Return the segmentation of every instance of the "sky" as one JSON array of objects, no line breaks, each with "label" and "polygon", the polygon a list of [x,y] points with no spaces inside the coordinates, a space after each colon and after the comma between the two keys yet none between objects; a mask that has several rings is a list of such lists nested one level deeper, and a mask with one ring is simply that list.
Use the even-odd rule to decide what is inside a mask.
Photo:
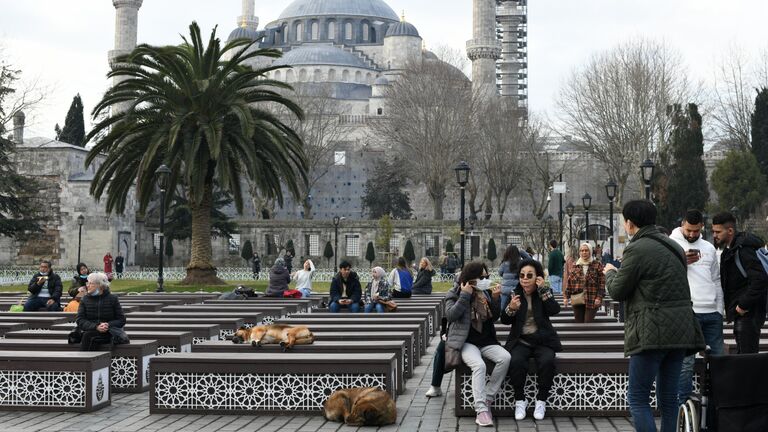
[{"label": "sky", "polygon": [[[556,97],[559,89],[573,70],[586,62],[593,55],[628,39],[640,37],[662,41],[680,51],[693,79],[711,83],[718,60],[730,50],[737,49],[752,57],[768,46],[768,35],[763,22],[768,13],[768,3],[764,0],[578,0],[529,0],[528,10],[529,86],[529,103],[532,111],[551,118],[557,118]],[[0,59],[22,70],[24,84],[34,83],[45,95],[44,101],[27,115],[27,136],[54,136],[54,126],[57,122],[62,125],[73,96],[80,92],[88,115],[107,87],[107,53],[113,46],[115,13],[111,0],[0,0]],[[197,21],[206,34],[218,23],[223,39],[236,26],[241,6],[241,0],[145,0],[139,12],[139,43],[162,44],[178,43],[192,21]],[[404,12],[407,20],[416,26],[429,48],[448,46],[463,51],[467,40],[471,38],[472,0],[386,0],[398,14]],[[260,28],[277,17],[290,0],[256,0],[256,12],[260,20]]]}]

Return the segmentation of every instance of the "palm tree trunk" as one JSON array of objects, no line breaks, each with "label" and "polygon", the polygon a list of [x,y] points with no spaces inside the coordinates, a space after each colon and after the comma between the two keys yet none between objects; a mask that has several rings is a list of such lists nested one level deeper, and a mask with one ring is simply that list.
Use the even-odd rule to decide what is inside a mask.
[{"label": "palm tree trunk", "polygon": [[211,216],[213,196],[213,184],[209,182],[204,186],[203,197],[199,203],[189,199],[192,218],[191,241],[191,258],[187,270],[187,275],[181,283],[183,285],[222,285],[226,283],[217,277],[215,268],[212,263],[211,224]]}]

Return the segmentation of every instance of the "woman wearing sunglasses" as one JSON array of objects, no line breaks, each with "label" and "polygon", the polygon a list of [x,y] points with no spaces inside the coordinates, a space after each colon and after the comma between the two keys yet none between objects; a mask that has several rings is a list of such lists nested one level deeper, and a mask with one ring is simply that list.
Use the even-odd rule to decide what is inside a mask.
[{"label": "woman wearing sunglasses", "polygon": [[[510,360],[510,355],[499,343],[496,337],[494,322],[498,319],[500,311],[500,298],[501,290],[498,284],[492,288],[487,267],[484,263],[475,261],[465,265],[459,277],[458,284],[447,294],[445,307],[446,317],[449,325],[447,333],[446,345],[460,351],[462,360],[472,371],[472,390],[477,424],[481,426],[494,426],[490,410],[491,405],[505,378]],[[484,358],[495,364],[490,379],[486,387],[486,367]]]},{"label": "woman wearing sunglasses", "polygon": [[520,262],[519,282],[508,305],[501,313],[501,322],[512,326],[505,347],[512,356],[509,369],[510,380],[515,392],[515,420],[523,420],[526,415],[527,403],[525,399],[524,390],[530,357],[534,357],[537,366],[538,388],[533,418],[540,420],[544,418],[546,403],[552,386],[555,373],[555,353],[562,350],[561,342],[548,317],[560,313],[560,306],[553,296],[552,292],[544,283],[544,272],[541,264],[537,261],[529,259]]}]

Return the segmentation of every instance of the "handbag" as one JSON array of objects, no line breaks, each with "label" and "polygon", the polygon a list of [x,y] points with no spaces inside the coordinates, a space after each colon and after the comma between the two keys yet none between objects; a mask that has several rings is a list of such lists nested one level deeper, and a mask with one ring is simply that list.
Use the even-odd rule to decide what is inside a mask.
[{"label": "handbag", "polygon": [[586,292],[582,291],[580,293],[571,295],[570,299],[572,306],[578,306],[585,305],[585,293]]},{"label": "handbag", "polygon": [[385,300],[379,299],[378,302],[384,306],[385,312],[395,312],[397,309],[398,305],[392,300]]},{"label": "handbag", "polygon": [[75,327],[75,329],[71,331],[68,335],[68,344],[77,344],[81,342],[82,338],[82,333],[79,327]]},{"label": "handbag", "polygon": [[450,347],[446,342],[444,351],[445,357],[443,372],[444,374],[452,371],[457,368],[462,362],[461,351],[457,349]]}]

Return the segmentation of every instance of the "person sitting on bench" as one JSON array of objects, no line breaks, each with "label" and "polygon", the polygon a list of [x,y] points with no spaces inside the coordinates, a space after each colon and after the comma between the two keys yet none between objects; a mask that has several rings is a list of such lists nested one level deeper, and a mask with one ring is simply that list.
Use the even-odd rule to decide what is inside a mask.
[{"label": "person sitting on bench", "polygon": [[96,272],[90,274],[87,279],[87,294],[83,298],[77,314],[77,327],[81,333],[81,351],[93,351],[98,349],[100,344],[113,344],[128,343],[129,341],[123,329],[126,322],[126,318],[119,301],[118,297],[110,293],[110,284],[106,273]]},{"label": "person sitting on bench", "polygon": [[356,313],[360,311],[360,306],[362,295],[362,291],[359,278],[356,272],[351,271],[351,264],[346,261],[342,261],[339,265],[339,271],[334,277],[331,283],[330,290],[330,297],[329,310],[334,313],[339,312],[342,307],[348,308],[350,312]]},{"label": "person sitting on bench", "polygon": [[39,267],[39,272],[35,274],[29,283],[28,290],[31,294],[24,306],[24,311],[37,311],[41,310],[48,311],[61,311],[60,301],[63,289],[61,279],[59,275],[55,274],[52,270],[51,262],[47,260],[41,260]]}]

